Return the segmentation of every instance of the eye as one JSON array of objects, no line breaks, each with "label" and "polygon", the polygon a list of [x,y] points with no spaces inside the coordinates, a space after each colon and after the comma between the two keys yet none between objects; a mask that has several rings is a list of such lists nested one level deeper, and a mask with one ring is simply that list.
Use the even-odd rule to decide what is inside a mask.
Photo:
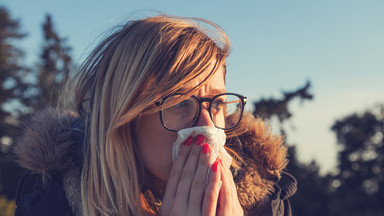
[{"label": "eye", "polygon": [[186,107],[188,107],[188,102],[187,101],[183,101],[179,103],[174,106],[173,107],[173,108],[178,109],[182,109]]},{"label": "eye", "polygon": [[185,100],[175,105],[170,108],[171,111],[177,113],[182,113],[189,112],[192,108],[193,110],[193,101],[189,100],[191,99],[186,99],[188,100]]},{"label": "eye", "polygon": [[213,110],[212,109],[213,114],[215,114],[221,111],[225,105],[225,101],[224,98],[218,98],[214,100],[212,104],[212,108]]}]

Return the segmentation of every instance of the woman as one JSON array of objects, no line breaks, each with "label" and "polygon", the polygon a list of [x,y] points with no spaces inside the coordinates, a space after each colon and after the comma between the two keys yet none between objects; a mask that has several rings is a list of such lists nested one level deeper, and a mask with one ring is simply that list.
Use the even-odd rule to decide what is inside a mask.
[{"label": "woman", "polygon": [[[37,115],[28,123],[22,138],[15,148],[20,164],[38,176],[35,191],[17,200],[18,207],[15,215],[59,215],[165,215],[290,215],[290,209],[285,190],[281,191],[276,182],[280,179],[282,170],[286,165],[286,149],[280,136],[271,136],[261,120],[256,120],[249,114],[242,114],[246,98],[240,95],[225,92],[226,59],[229,53],[229,43],[226,35],[218,26],[208,21],[199,19],[194,20],[162,15],[127,23],[107,38],[94,50],[73,80],[68,83],[73,86],[66,91],[69,100],[63,100],[64,105],[60,111],[47,110]],[[197,126],[206,126],[225,129],[227,138],[226,149],[233,158],[231,170],[223,163],[223,150],[211,165],[211,147],[204,136],[189,137],[180,148],[176,161],[172,161],[172,148],[177,136],[177,131]],[[195,23],[209,25],[213,30],[206,29]]]}]

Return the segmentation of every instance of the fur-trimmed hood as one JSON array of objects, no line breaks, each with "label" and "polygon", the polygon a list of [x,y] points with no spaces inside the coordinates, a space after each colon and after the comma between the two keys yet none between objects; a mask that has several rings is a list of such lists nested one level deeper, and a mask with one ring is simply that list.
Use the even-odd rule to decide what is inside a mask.
[{"label": "fur-trimmed hood", "polygon": [[[75,215],[81,215],[81,194],[80,190],[81,172],[83,156],[82,145],[84,137],[83,127],[80,119],[70,113],[59,113],[52,109],[48,109],[34,115],[29,121],[25,123],[25,129],[20,139],[14,147],[14,152],[17,157],[17,162],[23,167],[33,172],[41,175],[43,183],[48,181],[52,178],[52,173],[58,173],[62,178],[62,182],[66,197],[71,208]],[[241,123],[247,124],[247,128],[246,132],[239,136],[228,139],[226,146],[232,150],[242,159],[238,159],[238,168],[232,169],[237,187],[240,202],[244,209],[249,212],[256,207],[260,207],[269,201],[276,190],[275,183],[281,178],[281,174],[287,163],[287,149],[281,136],[274,136],[262,120],[256,119],[250,114],[245,114]]]}]

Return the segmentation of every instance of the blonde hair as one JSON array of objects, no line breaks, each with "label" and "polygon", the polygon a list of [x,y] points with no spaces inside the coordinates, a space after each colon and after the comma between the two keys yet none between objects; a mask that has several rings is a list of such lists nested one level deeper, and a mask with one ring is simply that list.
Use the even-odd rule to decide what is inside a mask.
[{"label": "blonde hair", "polygon": [[[212,61],[216,62],[215,67],[200,85],[188,92],[184,97],[189,97],[215,73],[220,66],[225,66],[225,61],[229,51],[229,42],[227,36],[220,27],[213,23],[202,19],[190,19],[162,15],[154,17],[132,21],[121,27],[100,43],[87,59],[74,79],[74,104],[79,115],[84,119],[86,126],[86,136],[85,155],[81,186],[83,207],[83,214],[88,215],[145,215],[148,211],[148,203],[142,198],[143,182],[143,166],[136,152],[134,127],[136,118],[142,113],[153,113],[159,110],[148,108],[164,96],[174,93],[187,83],[198,76],[211,65]],[[210,26],[213,30],[206,29],[201,24]]]}]

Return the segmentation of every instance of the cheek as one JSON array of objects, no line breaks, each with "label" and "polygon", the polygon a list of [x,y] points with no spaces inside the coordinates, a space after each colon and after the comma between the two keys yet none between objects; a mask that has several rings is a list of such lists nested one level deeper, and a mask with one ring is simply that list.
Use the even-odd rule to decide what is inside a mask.
[{"label": "cheek", "polygon": [[138,123],[137,138],[137,142],[140,157],[146,169],[152,173],[156,177],[166,181],[168,177],[169,172],[173,163],[172,160],[172,143],[177,139],[177,134],[173,132],[167,131],[162,125],[159,118],[158,114],[150,114],[152,115],[145,116],[140,119]]}]

